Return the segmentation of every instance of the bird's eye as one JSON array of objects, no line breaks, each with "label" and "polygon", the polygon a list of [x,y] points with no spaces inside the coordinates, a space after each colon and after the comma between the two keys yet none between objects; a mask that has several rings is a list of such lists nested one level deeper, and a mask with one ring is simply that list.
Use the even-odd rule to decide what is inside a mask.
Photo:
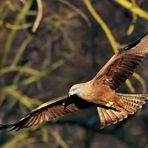
[{"label": "bird's eye", "polygon": [[72,89],[71,92],[74,92],[75,90],[76,89]]},{"label": "bird's eye", "polygon": [[72,91],[74,92],[76,89],[77,88],[73,88]]}]

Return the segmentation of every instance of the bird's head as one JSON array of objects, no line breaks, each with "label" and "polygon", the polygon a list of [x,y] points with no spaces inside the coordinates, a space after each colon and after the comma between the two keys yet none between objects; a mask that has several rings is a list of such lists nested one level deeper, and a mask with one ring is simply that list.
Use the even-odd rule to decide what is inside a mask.
[{"label": "bird's head", "polygon": [[83,83],[80,84],[76,84],[71,87],[69,91],[69,97],[73,95],[76,95],[80,97],[83,96],[82,92],[83,94]]}]

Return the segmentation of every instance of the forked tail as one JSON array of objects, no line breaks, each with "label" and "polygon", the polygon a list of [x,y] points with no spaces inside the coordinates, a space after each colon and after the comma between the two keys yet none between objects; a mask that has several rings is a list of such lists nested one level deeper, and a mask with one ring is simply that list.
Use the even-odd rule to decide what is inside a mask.
[{"label": "forked tail", "polygon": [[142,108],[142,105],[145,104],[145,101],[148,100],[148,94],[121,94],[117,93],[117,96],[123,101],[124,107],[122,111],[117,111],[112,109],[108,109],[101,107],[97,107],[98,113],[99,113],[100,123],[100,128],[105,128],[103,127],[108,126],[114,124],[115,124],[120,121],[121,121],[126,118],[127,118],[129,114],[130,115],[134,114],[138,109]]}]

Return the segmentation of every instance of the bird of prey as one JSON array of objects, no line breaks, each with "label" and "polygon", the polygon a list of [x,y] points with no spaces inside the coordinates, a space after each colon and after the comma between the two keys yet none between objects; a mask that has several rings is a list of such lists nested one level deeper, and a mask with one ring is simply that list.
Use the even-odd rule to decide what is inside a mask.
[{"label": "bird of prey", "polygon": [[91,106],[96,106],[99,115],[100,123],[100,129],[105,127],[116,123],[124,119],[133,114],[145,104],[145,101],[148,100],[148,94],[129,94],[117,93],[116,91],[133,73],[137,67],[143,61],[145,56],[148,52],[148,33],[143,36],[127,46],[120,50],[117,54],[113,55],[109,61],[105,65],[97,74],[93,79],[87,82],[74,85],[70,88],[68,95],[57,98],[43,104],[26,115],[17,122],[12,124],[0,124],[0,129],[4,129],[15,130],[17,131],[24,128],[28,128],[44,122],[58,117],[63,116],[69,113],[75,112],[80,110],[85,109]]}]

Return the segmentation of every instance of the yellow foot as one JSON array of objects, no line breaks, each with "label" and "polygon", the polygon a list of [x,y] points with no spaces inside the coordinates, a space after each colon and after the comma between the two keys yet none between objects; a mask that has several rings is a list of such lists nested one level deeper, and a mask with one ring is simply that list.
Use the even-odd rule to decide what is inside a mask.
[{"label": "yellow foot", "polygon": [[110,101],[105,105],[108,107],[113,107],[114,103],[115,102]]}]

